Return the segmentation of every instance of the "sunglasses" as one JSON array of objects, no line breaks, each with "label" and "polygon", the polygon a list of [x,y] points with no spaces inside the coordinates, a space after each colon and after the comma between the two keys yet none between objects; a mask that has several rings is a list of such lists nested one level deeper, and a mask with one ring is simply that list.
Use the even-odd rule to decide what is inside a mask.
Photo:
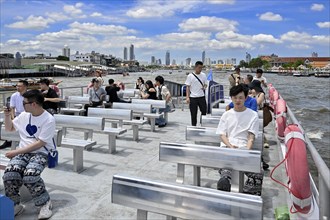
[{"label": "sunglasses", "polygon": [[23,106],[25,106],[27,104],[32,104],[34,102],[24,102],[23,100]]}]

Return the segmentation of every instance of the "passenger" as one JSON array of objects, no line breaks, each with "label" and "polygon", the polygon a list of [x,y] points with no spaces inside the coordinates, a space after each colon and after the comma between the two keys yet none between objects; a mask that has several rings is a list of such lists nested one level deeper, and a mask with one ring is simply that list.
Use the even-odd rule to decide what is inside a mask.
[{"label": "passenger", "polygon": [[[159,109],[159,113],[167,112],[171,111],[172,99],[171,95],[168,89],[164,83],[164,79],[162,76],[158,76],[155,78],[157,89],[157,94],[158,100],[166,100],[166,108],[161,108]],[[162,118],[156,118],[156,124],[158,124],[158,127],[162,127],[166,126],[166,121],[164,117],[160,117]]]},{"label": "passenger", "polygon": [[[11,114],[11,119],[13,119],[18,116],[23,112],[25,111],[24,108],[23,103],[24,97],[22,96],[27,90],[28,86],[28,82],[25,80],[19,80],[16,86],[17,92],[11,95],[10,100],[10,105],[12,116]],[[6,140],[0,147],[0,149],[4,149],[8,147],[11,147],[12,141],[8,141]]]},{"label": "passenger", "polygon": [[155,88],[154,87],[153,83],[149,80],[147,80],[145,84],[146,90],[146,91],[141,93],[142,100],[143,99],[150,99],[157,100],[157,93]]},{"label": "passenger", "polygon": [[189,105],[191,116],[191,122],[192,126],[196,126],[197,124],[197,118],[198,108],[200,109],[201,113],[201,115],[206,115],[207,111],[207,107],[205,95],[205,91],[207,87],[207,79],[206,75],[202,71],[203,66],[203,62],[199,61],[198,60],[195,64],[195,73],[190,73],[187,77],[185,84],[186,84],[186,101]]},{"label": "passenger", "polygon": [[5,155],[10,160],[4,172],[3,179],[5,194],[8,197],[14,202],[14,215],[17,216],[24,210],[24,206],[20,202],[20,197],[19,190],[23,184],[25,185],[31,194],[35,204],[40,210],[38,217],[38,219],[49,219],[52,215],[52,206],[50,198],[41,175],[47,164],[47,155],[49,150],[54,149],[53,140],[55,129],[55,120],[53,116],[43,109],[44,98],[41,92],[37,90],[30,90],[23,94],[24,99],[23,104],[25,111],[13,120],[11,118],[11,110],[4,109],[5,117],[5,129],[8,131],[18,131],[21,138],[19,145],[17,149],[8,151]]},{"label": "passenger", "polygon": [[263,71],[262,69],[258,69],[257,68],[256,75],[253,79],[253,80],[257,80],[261,82],[262,86],[267,87],[267,81],[265,77],[261,75],[263,75]]},{"label": "passenger", "polygon": [[139,89],[141,92],[145,92],[145,88],[146,90],[145,86],[144,81],[142,77],[139,77],[137,80],[135,87],[135,89]]},{"label": "passenger", "polygon": [[249,87],[251,91],[251,96],[257,100],[258,109],[261,110],[263,109],[263,105],[265,101],[265,94],[262,88],[261,87],[261,82],[257,80],[253,80],[249,85]]},{"label": "passenger", "polygon": [[[258,107],[257,100],[254,98],[250,96],[247,96],[247,97],[244,103],[244,106],[248,108],[252,109],[252,110],[257,112],[258,111]],[[230,104],[226,106],[226,111],[230,110],[230,109],[234,108],[234,104],[232,101]],[[249,95],[249,90],[250,90],[248,85],[244,84],[242,84],[243,88],[248,92]]]},{"label": "passenger", "polygon": [[242,77],[241,79],[240,72],[240,68],[236,67],[238,68],[235,68],[235,73],[234,73],[230,75],[229,75],[228,79],[230,84],[230,88],[232,88],[232,87],[242,83],[244,83],[244,81]]},{"label": "passenger", "polygon": [[50,88],[52,88],[57,94],[59,98],[61,95],[60,88],[59,90],[58,85],[62,82],[63,82],[62,80],[55,82],[53,78],[48,78],[50,82]]},{"label": "passenger", "polygon": [[253,80],[253,76],[249,74],[244,78],[244,84],[248,84],[247,85],[251,83]]},{"label": "passenger", "polygon": [[104,80],[102,76],[102,70],[96,70],[96,78],[100,84],[100,86],[103,86],[104,82]]},{"label": "passenger", "polygon": [[115,84],[113,79],[109,79],[108,82],[109,82],[109,86],[106,86],[105,90],[106,90],[107,95],[109,96],[109,100],[107,100],[108,103],[119,102],[128,103],[128,102],[119,98],[117,92],[120,91],[120,87]]},{"label": "passenger", "polygon": [[86,111],[86,117],[88,114],[88,108],[90,107],[94,107],[103,106],[103,102],[105,99],[106,95],[106,91],[100,86],[100,83],[95,77],[92,81],[93,87],[89,89],[89,98],[90,104],[85,105],[84,108]]},{"label": "passenger", "polygon": [[54,114],[56,114],[58,109],[58,102],[62,101],[61,100],[53,89],[49,87],[50,83],[51,82],[47,79],[45,78],[40,80],[40,85],[41,91],[44,96],[43,108],[53,115]]},{"label": "passenger", "polygon": [[[248,96],[248,92],[241,83],[240,85],[232,87],[230,90],[230,96],[234,104],[234,108],[224,113],[221,118],[217,129],[216,133],[220,135],[221,141],[222,141],[221,146],[236,149],[240,149],[251,150],[259,131],[259,123],[258,114],[254,111],[244,106],[244,103]],[[243,192],[246,193],[261,195],[262,174],[252,173],[245,173],[248,177],[243,188]],[[220,180],[218,181],[217,188],[218,190],[227,191],[231,191],[231,170],[223,169],[219,169],[220,176]]]}]

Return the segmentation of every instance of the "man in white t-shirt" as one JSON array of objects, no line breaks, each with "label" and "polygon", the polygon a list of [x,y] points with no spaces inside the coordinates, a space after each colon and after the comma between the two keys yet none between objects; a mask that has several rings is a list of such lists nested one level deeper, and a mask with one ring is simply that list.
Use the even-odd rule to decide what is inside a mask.
[{"label": "man in white t-shirt", "polygon": [[262,69],[257,69],[256,74],[256,76],[254,76],[253,80],[257,80],[261,82],[262,86],[267,87],[267,81],[265,77],[263,75],[262,77],[263,71]]},{"label": "man in white t-shirt", "polygon": [[201,72],[203,67],[203,63],[201,61],[197,61],[195,64],[195,73],[190,73],[187,77],[185,84],[186,84],[186,101],[189,105],[190,110],[191,114],[191,122],[192,126],[196,126],[197,124],[197,120],[198,106],[200,110],[202,115],[206,115],[207,111],[207,107],[205,95],[205,91],[207,87],[207,78],[205,74],[206,73]]},{"label": "man in white t-shirt", "polygon": [[[258,116],[257,112],[245,107],[244,103],[248,95],[248,90],[246,90],[242,84],[235,86],[230,89],[230,96],[234,104],[234,108],[227,111],[223,114],[220,120],[216,133],[220,135],[221,141],[222,141],[221,146],[236,149],[236,148],[249,150],[252,149],[256,137],[257,137],[259,129],[259,123]],[[221,179],[218,182],[217,189],[225,191],[230,191],[231,186],[230,182],[231,178],[231,170],[221,169],[219,171]],[[254,183],[251,185],[255,186],[255,174],[247,174],[248,177],[251,178],[247,184]],[[250,193],[251,190],[247,190],[248,186],[246,186],[246,193]],[[261,190],[261,183],[259,191]]]},{"label": "man in white t-shirt", "polygon": [[5,129],[8,131],[18,131],[20,138],[20,142],[17,149],[8,151],[5,155],[6,157],[11,159],[6,168],[3,177],[5,192],[6,196],[10,198],[15,203],[14,210],[16,216],[24,210],[24,206],[20,202],[19,188],[24,184],[30,192],[34,200],[36,206],[41,208],[37,219],[46,219],[50,218],[52,214],[51,210],[52,206],[49,195],[45,187],[41,174],[47,164],[47,155],[49,151],[55,148],[53,140],[55,129],[55,120],[53,116],[42,108],[44,98],[41,92],[37,90],[30,90],[23,94],[24,99],[22,104],[23,104],[25,111],[13,120],[11,118],[11,110],[4,109],[5,117]]},{"label": "man in white t-shirt", "polygon": [[[24,99],[24,97],[22,96],[27,90],[28,86],[28,82],[25,80],[19,80],[19,81],[16,86],[17,92],[11,95],[10,100],[10,108],[12,109],[11,114],[12,112],[11,118],[12,116],[12,119],[16,117],[21,113],[25,111],[22,103]],[[11,146],[12,141],[8,141],[6,140],[0,147],[0,149],[4,149]]]}]

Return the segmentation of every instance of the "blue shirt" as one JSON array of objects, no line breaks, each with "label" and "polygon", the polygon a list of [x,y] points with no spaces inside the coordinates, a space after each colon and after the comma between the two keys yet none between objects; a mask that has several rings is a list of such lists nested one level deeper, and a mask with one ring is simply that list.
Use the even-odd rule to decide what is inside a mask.
[{"label": "blue shirt", "polygon": [[[257,101],[256,99],[249,96],[248,97],[245,102],[244,105],[244,106],[253,110],[257,112],[258,110]],[[229,105],[230,108],[234,108],[234,105],[232,101]]]}]

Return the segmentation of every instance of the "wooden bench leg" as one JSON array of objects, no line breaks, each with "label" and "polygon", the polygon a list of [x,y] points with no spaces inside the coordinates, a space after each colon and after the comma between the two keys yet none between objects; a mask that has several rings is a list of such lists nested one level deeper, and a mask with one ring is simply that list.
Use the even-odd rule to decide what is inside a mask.
[{"label": "wooden bench leg", "polygon": [[116,135],[110,135],[109,133],[108,137],[109,141],[108,139],[109,143],[108,143],[109,145],[109,152],[112,154],[116,152]]},{"label": "wooden bench leg", "polygon": [[138,141],[139,139],[139,126],[137,125],[132,125],[133,135],[133,141]]},{"label": "wooden bench leg", "polygon": [[79,173],[80,172],[83,170],[83,149],[73,149],[73,169],[74,171]]},{"label": "wooden bench leg", "polygon": [[150,118],[151,128],[151,132],[154,132],[155,130],[155,118]]},{"label": "wooden bench leg", "polygon": [[193,185],[198,186],[200,186],[201,178],[201,167],[195,166],[193,166]]},{"label": "wooden bench leg", "polygon": [[184,183],[185,165],[183,164],[177,164],[177,177],[176,182],[182,184]]},{"label": "wooden bench leg", "polygon": [[147,211],[138,209],[137,212],[137,220],[147,220],[147,213],[148,215]]}]

